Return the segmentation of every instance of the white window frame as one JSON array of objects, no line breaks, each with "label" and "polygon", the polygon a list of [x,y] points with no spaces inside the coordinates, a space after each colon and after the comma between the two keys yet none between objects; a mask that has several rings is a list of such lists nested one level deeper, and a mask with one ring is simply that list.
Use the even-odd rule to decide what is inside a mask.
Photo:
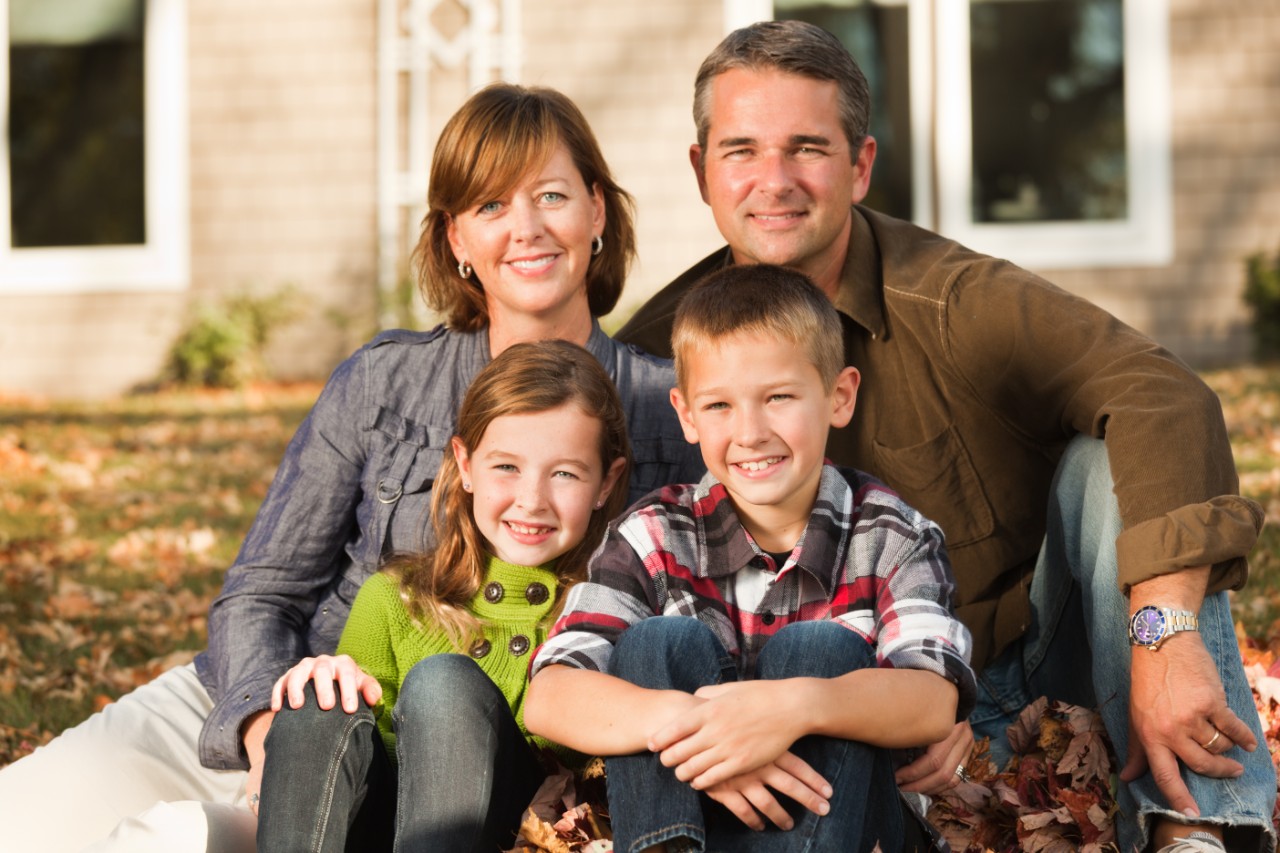
[{"label": "white window frame", "polygon": [[977,223],[972,220],[972,141],[969,36],[969,0],[951,0],[935,4],[936,25],[939,225],[940,232],[979,251],[1037,268],[1076,268],[1170,264],[1173,254],[1172,180],[1170,163],[1168,10],[1166,0],[1125,0],[1124,5],[1124,39],[1126,150],[1129,200],[1127,219],[1102,222],[1054,223]]},{"label": "white window frame", "polygon": [[[1044,269],[1169,265],[1174,252],[1170,118],[1170,87],[1167,0],[1128,0],[1124,1],[1125,110],[1128,175],[1128,218],[1109,222],[992,224],[974,222],[971,215],[973,186],[969,20],[970,0],[887,0],[909,5],[913,220],[985,253],[1012,260],[1024,266]],[[724,0],[726,31],[774,16],[772,0]]]},{"label": "white window frame", "polygon": [[[144,48],[145,243],[136,245],[33,248],[13,248],[7,134],[0,134],[0,293],[68,293],[106,291],[157,291],[186,289],[190,280],[186,12],[185,0],[146,0]],[[9,70],[7,61],[0,64],[0,114],[8,115]],[[9,43],[9,0],[0,0],[0,45]]]}]

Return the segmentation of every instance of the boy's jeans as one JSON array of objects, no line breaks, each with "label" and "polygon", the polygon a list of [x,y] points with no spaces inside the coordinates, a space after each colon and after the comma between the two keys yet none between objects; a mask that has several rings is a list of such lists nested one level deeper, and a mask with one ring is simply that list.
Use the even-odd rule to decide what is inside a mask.
[{"label": "boy's jeans", "polygon": [[362,702],[357,713],[319,709],[310,683],[304,707],[278,712],[269,732],[259,820],[258,848],[265,851],[389,850],[394,826],[394,850],[491,851],[510,847],[523,812],[544,778],[542,768],[515,721],[503,694],[475,662],[465,655],[441,654],[422,659],[407,675],[392,713],[397,739],[398,770],[390,765],[371,710]]},{"label": "boy's jeans", "polygon": [[[1050,496],[1048,529],[1031,584],[1032,624],[1020,643],[1005,652],[979,675],[978,703],[970,718],[976,737],[992,737],[992,759],[1002,766],[1010,754],[1005,730],[1025,706],[1041,695],[1099,709],[1121,763],[1127,756],[1130,647],[1127,634],[1128,602],[1118,589],[1115,544],[1121,528],[1105,446],[1100,440],[1080,436],[1071,442],[1060,464]],[[1270,819],[1276,796],[1276,777],[1242,666],[1226,592],[1207,597],[1199,615],[1201,635],[1221,674],[1229,706],[1254,732],[1260,746],[1251,754],[1237,747],[1226,754],[1244,765],[1246,774],[1236,779],[1212,779],[1184,769],[1184,778],[1206,821],[1247,830],[1248,842],[1228,835],[1228,850],[1275,850]],[[1120,784],[1117,826],[1121,851],[1144,850],[1154,817],[1174,816],[1149,773],[1130,785]]]},{"label": "boy's jeans", "polygon": [[[781,831],[771,825],[762,833],[749,829],[728,810],[674,777],[653,752],[607,758],[608,790],[616,851],[634,853],[653,845],[683,837],[702,851],[794,851],[871,850],[878,841],[884,853],[896,852],[901,845],[902,817],[889,751],[839,739],[811,736],[796,742],[791,749],[832,785],[831,812],[821,818],[781,795],[777,797],[796,821],[793,830]],[[692,617],[650,617],[623,633],[611,657],[611,673],[646,688],[694,691],[702,686],[737,680],[733,661],[708,628]],[[788,625],[766,644],[757,664],[762,680],[801,676],[829,678],[875,664],[871,648],[859,635],[832,622],[811,622]]]}]

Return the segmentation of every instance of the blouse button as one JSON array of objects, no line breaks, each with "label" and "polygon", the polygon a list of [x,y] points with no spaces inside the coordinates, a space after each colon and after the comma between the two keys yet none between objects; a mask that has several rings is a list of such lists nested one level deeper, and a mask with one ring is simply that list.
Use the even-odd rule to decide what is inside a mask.
[{"label": "blouse button", "polygon": [[469,654],[475,659],[482,659],[490,653],[491,649],[491,643],[488,639],[477,642],[471,649]]},{"label": "blouse button", "polygon": [[523,635],[516,635],[510,639],[508,647],[511,654],[516,657],[522,656],[529,650],[530,642],[527,636]]},{"label": "blouse button", "polygon": [[505,592],[503,585],[495,581],[489,583],[485,586],[484,593],[486,601],[496,604],[504,598]]},{"label": "blouse button", "polygon": [[771,611],[767,611],[762,614],[761,619],[762,623],[767,626],[773,624],[775,620],[775,614]]},{"label": "blouse button", "polygon": [[529,604],[536,606],[545,603],[549,597],[549,590],[545,585],[539,582],[532,582],[526,588],[524,594]]}]

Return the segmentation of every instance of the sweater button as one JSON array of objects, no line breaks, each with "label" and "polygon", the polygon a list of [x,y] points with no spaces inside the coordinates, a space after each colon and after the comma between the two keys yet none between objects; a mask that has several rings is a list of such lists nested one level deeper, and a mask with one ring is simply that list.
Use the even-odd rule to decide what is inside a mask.
[{"label": "sweater button", "polygon": [[526,588],[524,595],[529,604],[536,606],[545,603],[549,597],[549,590],[545,585],[539,582],[532,582]]},{"label": "sweater button", "polygon": [[518,657],[523,655],[528,652],[531,643],[526,635],[516,635],[510,639],[508,646],[510,652],[513,656]]},{"label": "sweater button", "polygon": [[482,659],[490,653],[491,649],[491,643],[488,639],[477,642],[471,649],[469,654],[475,659]]},{"label": "sweater button", "polygon": [[484,598],[490,603],[496,604],[504,598],[505,592],[503,585],[495,581],[487,584],[484,590]]}]

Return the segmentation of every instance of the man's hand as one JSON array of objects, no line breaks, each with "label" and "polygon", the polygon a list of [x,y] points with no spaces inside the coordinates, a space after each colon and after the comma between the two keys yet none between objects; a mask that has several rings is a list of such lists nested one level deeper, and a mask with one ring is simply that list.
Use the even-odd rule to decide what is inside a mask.
[{"label": "man's hand", "polygon": [[802,692],[786,686],[798,680],[762,680],[728,683],[700,688],[694,695],[702,701],[653,733],[649,739],[649,750],[661,753],[660,760],[665,766],[675,768],[675,776],[698,790],[708,790],[721,783],[777,761],[805,731]]},{"label": "man's hand", "polygon": [[824,815],[829,812],[832,790],[825,780],[804,761],[788,751],[783,753],[775,760],[755,769],[716,784],[704,790],[708,796],[725,806],[747,826],[758,831],[765,829],[764,817],[782,830],[791,830],[795,822],[773,795],[775,791],[793,799],[815,814]]},{"label": "man's hand", "polygon": [[956,724],[947,738],[928,747],[925,754],[896,771],[895,778],[901,790],[935,796],[953,787],[961,780],[956,771],[968,761],[974,741],[972,730],[967,720]]},{"label": "man's hand", "polygon": [[1252,752],[1258,744],[1250,729],[1228,708],[1218,669],[1198,633],[1184,632],[1167,639],[1154,653],[1144,648],[1133,648],[1131,674],[1129,755],[1119,777],[1128,783],[1149,770],[1171,807],[1191,818],[1201,814],[1180,773],[1179,760],[1195,773],[1216,778],[1233,778],[1243,774],[1243,765],[1221,754],[1235,745]]},{"label": "man's hand", "polygon": [[290,707],[295,709],[301,707],[304,701],[304,689],[308,681],[314,681],[318,705],[323,710],[333,709],[336,703],[335,684],[345,713],[354,713],[358,707],[358,699],[362,694],[368,706],[373,707],[382,697],[382,688],[377,680],[363,671],[353,659],[346,655],[333,656],[321,655],[303,659],[277,680],[272,689],[272,710],[277,712],[283,709],[283,698],[287,694]]}]

